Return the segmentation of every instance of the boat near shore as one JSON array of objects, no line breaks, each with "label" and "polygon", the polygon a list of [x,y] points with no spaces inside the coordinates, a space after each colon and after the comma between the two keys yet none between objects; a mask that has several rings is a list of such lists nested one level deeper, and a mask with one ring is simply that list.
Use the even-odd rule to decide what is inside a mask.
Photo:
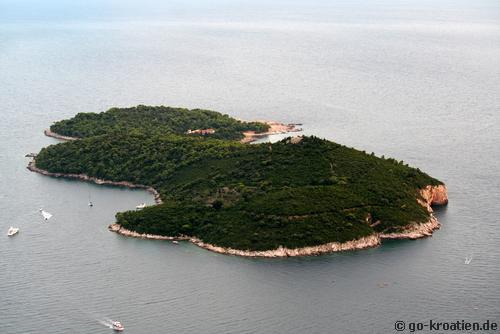
[{"label": "boat near shore", "polygon": [[[427,221],[410,222],[405,226],[393,231],[376,233],[344,242],[332,242],[299,248],[287,248],[281,246],[275,249],[263,250],[237,249],[209,244],[194,236],[179,235],[175,236],[167,236],[142,233],[126,229],[117,223],[109,225],[109,230],[125,236],[138,238],[177,241],[186,240],[202,248],[218,253],[248,257],[284,257],[317,255],[334,252],[356,250],[380,246],[384,239],[416,239],[431,236],[433,231],[440,228],[440,224],[433,214],[432,205],[445,205],[448,201],[447,189],[444,184],[426,186],[420,189],[416,201],[428,210],[429,216]],[[83,174],[76,174],[54,173],[36,167],[36,157],[28,165],[29,170],[48,176],[77,179],[98,184],[106,184],[145,189],[154,195],[156,204],[162,204],[160,193],[150,186],[134,184],[124,181],[119,182],[100,179]],[[260,136],[274,134],[284,131],[301,131],[292,124],[286,124],[275,122],[269,122],[270,127],[266,133],[244,133],[248,143],[255,135]],[[299,136],[289,139],[290,143],[294,144],[302,141],[303,137]],[[142,203],[135,208],[142,209],[147,205]],[[379,223],[374,221],[373,225]]]},{"label": "boat near shore", "polygon": [[[349,251],[370,248],[379,246],[384,239],[417,239],[431,236],[433,231],[440,228],[440,223],[432,214],[429,221],[419,224],[411,224],[398,233],[392,233],[373,235],[364,238],[343,243],[336,243],[336,242],[315,246],[296,249],[289,249],[282,247],[273,250],[261,251],[254,251],[226,248],[206,243],[199,239],[192,237],[183,236],[177,237],[148,234],[142,234],[134,231],[128,230],[116,223],[109,225],[108,230],[124,236],[137,238],[163,240],[186,240],[200,247],[217,253],[247,257],[279,257],[306,256],[317,255],[341,251]],[[129,182],[116,182],[90,177],[84,174],[75,174],[53,173],[46,171],[36,167],[36,160],[34,157],[29,163],[27,168],[31,171],[39,173],[43,175],[61,178],[79,179],[83,181],[92,182],[99,184],[108,184],[118,186],[124,186],[132,189],[137,188],[143,188],[153,194],[157,205],[162,203],[160,195],[154,188],[143,185],[136,185]],[[420,189],[421,200],[417,201],[430,212],[433,213],[432,205],[444,205],[448,203],[447,189],[445,185],[432,186],[430,185]]]}]

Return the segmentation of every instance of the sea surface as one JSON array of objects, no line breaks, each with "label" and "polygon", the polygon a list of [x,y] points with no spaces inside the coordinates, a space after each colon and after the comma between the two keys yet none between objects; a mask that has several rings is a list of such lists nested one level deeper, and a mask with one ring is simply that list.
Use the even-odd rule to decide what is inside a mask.
[{"label": "sea surface", "polygon": [[[109,333],[108,319],[122,320],[128,333],[394,333],[394,322],[457,321],[500,321],[500,2],[496,0],[460,0],[248,1],[234,0],[196,1],[82,0],[0,0],[0,333]],[[107,230],[116,213],[153,200],[149,193],[44,177],[28,171],[26,154],[58,142],[42,133],[53,122],[83,112],[101,112],[113,106],[130,106],[139,104],[179,106],[217,110],[242,119],[269,119],[303,124],[306,133],[404,161],[447,183],[451,203],[436,213],[443,227],[430,238],[413,241],[392,241],[374,249],[315,257],[276,259],[251,259],[215,254],[192,245],[124,238]],[[22,229],[18,235],[9,239],[5,234],[11,224]],[[45,223],[38,211],[41,207],[55,216]],[[96,206],[87,207],[89,196]],[[466,266],[465,256],[474,259]]]}]

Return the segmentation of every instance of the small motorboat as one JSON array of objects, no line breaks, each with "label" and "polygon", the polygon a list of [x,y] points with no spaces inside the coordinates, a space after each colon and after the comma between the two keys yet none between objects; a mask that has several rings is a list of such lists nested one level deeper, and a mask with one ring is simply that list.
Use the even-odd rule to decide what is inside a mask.
[{"label": "small motorboat", "polygon": [[118,321],[111,321],[112,329],[116,331],[122,331],[124,330],[124,326]]},{"label": "small motorboat", "polygon": [[9,237],[12,236],[16,235],[19,232],[19,228],[16,228],[11,226],[8,230],[7,234]]},{"label": "small motorboat", "polygon": [[172,243],[177,245],[180,243],[176,240],[173,240]]},{"label": "small motorboat", "polygon": [[142,203],[138,205],[137,204],[136,209],[140,210],[145,208],[146,206],[146,204],[144,203]]},{"label": "small motorboat", "polygon": [[93,203],[90,201],[89,200],[88,205],[89,207],[93,207]]},{"label": "small motorboat", "polygon": [[44,211],[41,207],[39,210],[41,213],[45,221],[46,219],[46,221],[49,220],[52,216],[52,214],[48,213],[50,212]]}]

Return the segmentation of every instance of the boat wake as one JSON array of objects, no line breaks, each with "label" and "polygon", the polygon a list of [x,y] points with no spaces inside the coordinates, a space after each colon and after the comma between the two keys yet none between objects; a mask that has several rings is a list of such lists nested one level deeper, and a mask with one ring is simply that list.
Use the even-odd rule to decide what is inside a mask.
[{"label": "boat wake", "polygon": [[115,332],[119,332],[124,331],[125,328],[124,327],[122,323],[116,320],[112,320],[108,318],[103,318],[105,319],[95,319],[102,325],[114,330]]},{"label": "boat wake", "polygon": [[96,321],[102,325],[111,329],[113,328],[112,324],[112,320],[110,319],[104,318],[106,319],[96,319]]}]

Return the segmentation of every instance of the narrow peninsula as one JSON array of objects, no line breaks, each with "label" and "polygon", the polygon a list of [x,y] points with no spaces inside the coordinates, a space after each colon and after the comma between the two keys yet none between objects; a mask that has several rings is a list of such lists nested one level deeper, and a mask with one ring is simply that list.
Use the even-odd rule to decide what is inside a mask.
[{"label": "narrow peninsula", "polygon": [[214,111],[166,107],[139,106],[129,108],[115,108],[99,113],[81,113],[70,119],[56,122],[44,133],[66,141],[42,149],[27,167],[31,170],[51,177],[63,177],[98,183],[146,189],[154,194],[157,205],[138,211],[121,212],[116,215],[116,222],[110,225],[110,230],[126,236],[170,240],[188,240],[201,247],[221,253],[245,256],[272,257],[314,255],[337,251],[376,247],[384,239],[415,239],[431,235],[440,226],[430,207],[448,203],[446,185],[416,168],[391,158],[383,158],[312,136],[289,137],[275,143],[247,144],[260,136],[300,130],[295,125],[272,122],[244,122]]}]

